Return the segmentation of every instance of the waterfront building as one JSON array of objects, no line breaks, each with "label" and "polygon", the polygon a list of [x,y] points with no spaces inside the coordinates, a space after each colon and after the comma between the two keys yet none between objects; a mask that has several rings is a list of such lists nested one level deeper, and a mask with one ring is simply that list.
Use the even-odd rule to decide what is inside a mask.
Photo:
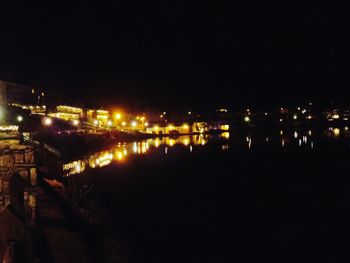
[{"label": "waterfront building", "polygon": [[107,110],[103,110],[99,109],[97,110],[91,109],[86,111],[86,118],[87,122],[96,126],[108,126],[109,123],[110,125],[110,112]]},{"label": "waterfront building", "polygon": [[49,116],[54,117],[68,121],[80,120],[83,116],[83,109],[76,107],[69,106],[65,105],[60,105],[56,107],[57,112],[48,114]]}]

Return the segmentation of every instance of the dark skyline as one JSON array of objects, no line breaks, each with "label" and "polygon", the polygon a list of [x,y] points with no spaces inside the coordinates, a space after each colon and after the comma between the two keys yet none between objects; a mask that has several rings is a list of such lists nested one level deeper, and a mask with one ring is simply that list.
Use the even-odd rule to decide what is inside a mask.
[{"label": "dark skyline", "polygon": [[212,2],[140,1],[127,1],[111,4],[89,4],[82,1],[77,1],[68,5],[47,3],[36,6],[4,6],[0,20],[0,79],[41,88],[61,93],[75,101],[90,101],[96,99],[107,104],[114,103],[165,108],[216,107],[220,106],[237,107],[248,105],[266,107],[312,99],[318,100],[346,99],[350,94],[350,61],[347,7],[321,1],[306,2],[296,1],[262,3],[258,1],[232,1],[229,5]]}]

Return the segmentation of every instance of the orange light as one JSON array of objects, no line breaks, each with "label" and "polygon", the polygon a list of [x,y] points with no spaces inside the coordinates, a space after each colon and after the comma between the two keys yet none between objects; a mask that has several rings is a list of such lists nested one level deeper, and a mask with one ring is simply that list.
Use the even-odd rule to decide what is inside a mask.
[{"label": "orange light", "polygon": [[52,119],[48,117],[45,117],[43,120],[43,124],[46,126],[48,126],[52,125]]}]

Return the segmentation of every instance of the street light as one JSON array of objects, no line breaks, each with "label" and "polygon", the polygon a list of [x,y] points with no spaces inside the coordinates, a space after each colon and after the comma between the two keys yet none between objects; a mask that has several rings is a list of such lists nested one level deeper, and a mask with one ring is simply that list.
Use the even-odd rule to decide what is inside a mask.
[{"label": "street light", "polygon": [[43,124],[46,126],[48,126],[52,125],[52,119],[48,117],[45,117],[43,120]]}]

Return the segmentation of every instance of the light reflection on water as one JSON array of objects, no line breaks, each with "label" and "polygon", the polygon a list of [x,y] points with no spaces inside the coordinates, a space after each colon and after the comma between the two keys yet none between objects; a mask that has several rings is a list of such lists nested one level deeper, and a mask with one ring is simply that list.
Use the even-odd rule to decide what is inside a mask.
[{"label": "light reflection on water", "polygon": [[[191,153],[194,147],[203,146],[207,144],[210,136],[207,134],[201,134],[199,135],[186,135],[174,138],[175,137],[166,137],[150,139],[144,141],[128,143],[119,143],[113,149],[106,151],[102,151],[72,162],[63,165],[63,175],[66,176],[82,173],[88,168],[96,168],[106,166],[114,162],[123,162],[128,156],[135,155],[140,155],[148,153],[152,148],[154,149],[164,145],[164,153],[168,155],[169,148],[177,145],[181,145],[188,148]],[[219,140],[228,140],[230,135],[227,131],[219,135]],[[228,144],[224,149],[228,149]]]},{"label": "light reflection on water", "polygon": [[[207,134],[193,135],[187,135],[176,137],[166,137],[149,139],[144,141],[127,143],[119,143],[114,147],[107,151],[102,151],[72,162],[63,165],[63,175],[66,176],[83,173],[86,169],[92,169],[106,166],[112,163],[122,162],[132,155],[141,155],[150,153],[161,147],[164,154],[169,154],[170,148],[176,145],[180,145],[192,153],[196,147],[202,147],[207,145],[210,140],[215,140],[223,152],[231,149],[231,143],[236,142],[246,144],[247,149],[250,151],[254,149],[253,145],[270,144],[276,144],[283,148],[296,146],[299,147],[305,147],[313,150],[315,146],[314,142],[315,132],[310,130],[279,130],[281,131],[260,137],[256,134],[240,135],[233,136],[228,132],[224,132],[216,136],[212,136]],[[321,132],[320,135],[330,139],[350,138],[350,132],[348,127],[340,128],[329,127]]]}]

